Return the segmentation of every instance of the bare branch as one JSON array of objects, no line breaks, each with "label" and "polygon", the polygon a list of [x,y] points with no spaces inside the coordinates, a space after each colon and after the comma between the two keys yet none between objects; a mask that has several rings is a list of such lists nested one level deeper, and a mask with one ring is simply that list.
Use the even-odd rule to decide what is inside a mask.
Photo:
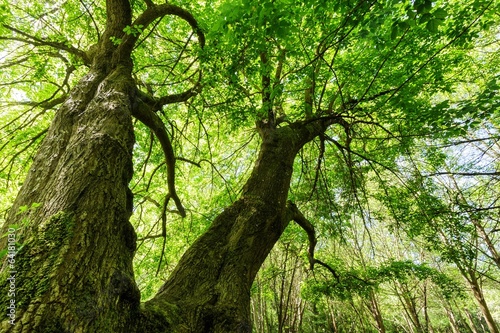
[{"label": "bare branch", "polygon": [[19,102],[5,103],[8,105],[22,105],[41,108],[45,110],[49,110],[52,109],[61,104],[67,99],[68,96],[69,95],[65,94],[53,99],[47,99],[43,101],[39,102],[30,101],[26,102]]},{"label": "bare branch", "polygon": [[294,221],[307,233],[309,242],[308,258],[311,270],[313,269],[316,261],[314,254],[315,248],[317,241],[313,224],[302,214],[295,204],[289,201],[287,205],[288,212],[290,215],[290,219]]},{"label": "bare branch", "polygon": [[90,11],[88,7],[85,3],[84,1],[80,0],[81,5],[85,8],[85,10],[91,19],[93,23],[95,30],[97,34],[98,40],[102,39],[101,38],[101,34],[98,26],[96,21],[95,21],[94,17]]},{"label": "bare branch", "polygon": [[137,239],[137,241],[141,241],[141,242],[148,239],[154,239],[164,237],[160,234],[158,235],[150,235],[140,238]]},{"label": "bare branch", "polygon": [[[178,6],[168,4],[156,5],[151,1],[146,1],[147,9],[133,22],[132,26],[141,26],[145,28],[156,20],[165,16],[170,15],[176,16],[187,22],[192,28],[198,39],[198,43],[202,49],[205,44],[205,37],[196,20],[191,13]],[[142,92],[141,99],[156,111],[160,110],[162,106],[175,103],[184,102],[199,93],[201,89],[201,81],[202,73],[200,69],[198,72],[198,78],[195,84],[189,89],[181,93],[173,94],[157,98]],[[137,44],[140,34],[131,34],[126,36],[116,51],[119,57],[129,54]],[[183,47],[181,53],[174,64],[170,72],[172,72],[180,59],[183,53],[186,49],[191,36]],[[140,40],[139,44],[143,42]]]},{"label": "bare branch", "polygon": [[[178,6],[167,3],[159,5],[155,5],[151,2],[150,2],[147,9],[132,23],[132,26],[141,26],[145,28],[157,19],[169,15],[176,16],[182,19],[188,23],[196,34],[201,48],[205,47],[205,38],[204,34],[193,15],[188,11]],[[139,38],[140,34],[130,34],[125,37],[117,50],[118,54],[130,53]]]},{"label": "bare branch", "polygon": [[183,157],[176,157],[177,160],[186,162],[193,165],[198,166],[196,167],[201,168],[201,160],[200,162],[196,162]]},{"label": "bare branch", "polygon": [[317,242],[314,225],[302,214],[295,204],[290,201],[288,201],[287,208],[290,219],[294,221],[307,233],[309,242],[308,256],[308,260],[310,265],[310,269],[313,270],[315,264],[322,266],[328,270],[334,277],[338,282],[340,279],[340,277],[336,271],[330,266],[322,261],[315,258],[314,255],[315,247]]},{"label": "bare branch", "polygon": [[151,129],[158,139],[160,143],[165,156],[165,160],[167,168],[167,182],[170,198],[172,198],[181,216],[185,218],[186,212],[176,192],[175,183],[175,158],[172,145],[164,124],[157,114],[154,113],[151,108],[144,104],[142,104],[132,110],[133,116]]},{"label": "bare branch", "polygon": [[90,65],[91,61],[86,52],[68,44],[64,42],[58,42],[41,39],[30,35],[20,30],[8,25],[3,24],[3,27],[22,36],[27,39],[12,37],[0,37],[0,39],[7,40],[13,40],[18,41],[35,46],[47,46],[62,50],[74,55],[82,60],[85,65]]},{"label": "bare branch", "polygon": [[[37,134],[30,138],[24,141],[23,144],[27,142],[27,143],[23,148],[11,155],[9,160],[1,170],[0,168],[0,172],[2,172],[7,169],[8,165],[14,165],[15,161],[19,155],[20,155],[26,151],[42,137],[45,135],[48,130],[48,127]],[[2,161],[2,162],[6,160],[7,158],[6,156]]]}]

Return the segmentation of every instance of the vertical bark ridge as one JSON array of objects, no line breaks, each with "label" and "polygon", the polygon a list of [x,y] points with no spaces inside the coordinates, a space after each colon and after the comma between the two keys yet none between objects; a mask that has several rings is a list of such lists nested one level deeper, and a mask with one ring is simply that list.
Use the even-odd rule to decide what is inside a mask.
[{"label": "vertical bark ridge", "polygon": [[[139,306],[139,293],[133,278],[132,261],[135,245],[135,233],[128,220],[132,209],[128,183],[132,176],[132,151],[134,140],[130,109],[132,88],[128,72],[125,68],[118,67],[108,75],[92,72],[83,79],[59,111],[45,139],[5,225],[18,224],[23,217],[29,220],[29,225],[15,235],[23,246],[16,256],[16,325],[11,325],[5,320],[0,324],[3,332],[125,332],[132,325]],[[35,202],[41,206],[23,216],[16,214],[19,206],[30,205]],[[4,266],[3,273],[8,273]]]}]

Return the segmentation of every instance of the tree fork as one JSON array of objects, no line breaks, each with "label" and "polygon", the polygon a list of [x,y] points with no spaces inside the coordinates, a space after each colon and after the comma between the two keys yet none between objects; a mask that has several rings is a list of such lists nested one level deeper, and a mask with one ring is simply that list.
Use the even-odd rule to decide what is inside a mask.
[{"label": "tree fork", "polygon": [[167,320],[159,320],[157,325],[149,328],[177,332],[251,332],[250,311],[250,289],[254,279],[263,262],[291,220],[290,212],[287,206],[287,199],[295,156],[304,145],[315,137],[333,122],[319,120],[305,123],[299,122],[280,128],[274,128],[263,123],[259,130],[263,140],[256,163],[239,199],[217,216],[209,228],[186,252],[171,275],[153,299],[143,305],[143,314],[146,323],[151,323],[153,318],[167,318]]}]

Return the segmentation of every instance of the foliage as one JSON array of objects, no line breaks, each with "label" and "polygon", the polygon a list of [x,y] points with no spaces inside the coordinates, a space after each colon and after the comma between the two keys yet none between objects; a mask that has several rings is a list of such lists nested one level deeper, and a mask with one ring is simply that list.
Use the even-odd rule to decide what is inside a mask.
[{"label": "foliage", "polygon": [[[184,103],[168,104],[157,113],[168,130],[176,158],[176,185],[188,213],[183,220],[167,196],[165,158],[158,140],[146,126],[135,122],[134,175],[130,187],[134,195],[133,223],[139,238],[135,269],[143,300],[151,297],[176,265],[184,251],[207,229],[213,219],[238,197],[255,161],[260,143],[255,124],[273,123],[277,128],[316,120],[342,119],[303,148],[296,159],[289,197],[315,225],[318,240],[316,256],[324,260],[335,274],[316,264],[313,274],[296,268],[306,263],[308,239],[299,226],[290,225],[253,286],[253,297],[263,313],[253,319],[283,323],[265,329],[295,327],[277,309],[287,303],[277,301],[289,284],[289,298],[305,302],[295,308],[311,319],[307,331],[332,330],[330,316],[346,327],[357,319],[363,323],[359,331],[373,325],[373,301],[380,302],[380,314],[390,319],[390,308],[406,312],[405,296],[424,302],[466,302],[475,308],[459,277],[480,277],[490,301],[499,295],[498,278],[499,260],[494,251],[500,242],[498,194],[500,94],[498,0],[461,1],[395,0],[378,1],[266,0],[258,1],[239,0],[196,3],[172,2],[192,11],[206,35],[207,44],[203,49],[188,23],[165,15],[149,25],[128,25],[120,36],[110,36],[116,47],[128,36],[139,38],[133,51],[133,75],[139,90],[156,98],[182,93],[200,82],[201,91]],[[22,183],[32,159],[53,118],[54,112],[66,99],[71,88],[84,76],[106,25],[105,1],[58,1],[33,3],[2,0],[0,4],[0,152],[0,211],[4,217]],[[439,324],[450,313],[467,315],[461,307],[441,305],[429,322]],[[147,1],[131,1],[134,18],[147,8]],[[401,331],[409,324],[385,321],[388,331]]]}]

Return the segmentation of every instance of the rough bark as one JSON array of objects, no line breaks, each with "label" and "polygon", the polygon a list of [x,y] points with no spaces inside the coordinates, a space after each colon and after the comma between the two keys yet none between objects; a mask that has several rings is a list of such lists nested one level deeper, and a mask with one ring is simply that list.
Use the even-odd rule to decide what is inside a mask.
[{"label": "rough bark", "polygon": [[[2,317],[1,332],[125,332],[137,319],[139,308],[139,293],[133,278],[132,261],[135,248],[135,233],[129,221],[132,210],[132,197],[128,184],[132,176],[132,151],[134,140],[131,112],[134,101],[135,86],[131,78],[132,62],[125,51],[118,57],[109,37],[122,34],[123,28],[131,22],[130,9],[127,0],[112,0],[107,2],[108,19],[107,29],[95,55],[89,72],[74,88],[55,116],[50,128],[33,162],[28,175],[3,227],[3,231],[12,231],[12,225],[23,225],[14,233],[17,243],[14,262],[3,262],[0,285],[1,290],[7,290],[7,284],[15,288],[15,295],[1,294],[2,304],[15,304],[15,313],[10,317]],[[38,208],[18,214],[19,209],[24,206],[30,207],[34,203],[40,204]],[[5,246],[5,237],[0,245]]]},{"label": "rough bark", "polygon": [[[298,123],[278,129],[261,124],[260,129],[263,142],[253,171],[240,198],[215,219],[208,231],[196,241],[183,257],[177,268],[153,300],[139,307],[139,294],[133,278],[132,259],[135,247],[135,233],[129,222],[132,198],[127,186],[132,174],[132,155],[133,137],[131,115],[136,95],[127,66],[118,65],[108,73],[99,66],[84,78],[58,112],[37,156],[4,228],[24,218],[29,218],[29,227],[18,231],[16,237],[24,245],[16,257],[16,324],[11,326],[8,320],[2,321],[2,332],[135,332],[203,332],[251,332],[250,309],[250,287],[259,268],[293,216],[286,205],[294,158],[300,149],[334,121],[327,119]],[[24,216],[16,214],[19,206],[41,203],[40,207]],[[4,265],[3,274],[10,274]],[[4,278],[2,287],[7,287]]]},{"label": "rough bark", "polygon": [[[194,87],[185,93],[154,99],[139,93],[131,77],[132,65],[130,54],[137,37],[123,35],[123,29],[132,23],[128,0],[107,0],[107,28],[95,50],[85,55],[91,66],[89,72],[73,90],[56,115],[2,230],[5,234],[13,224],[27,224],[14,232],[20,245],[12,268],[5,260],[2,265],[0,288],[7,291],[11,282],[6,278],[15,276],[15,318],[4,317],[0,325],[2,332],[251,332],[250,309],[250,288],[258,269],[294,215],[287,208],[287,198],[295,156],[302,147],[339,119],[334,118],[312,119],[276,129],[275,123],[258,123],[262,144],[256,164],[240,198],[216,218],[207,232],[198,239],[185,254],[171,276],[152,300],[141,305],[139,293],[133,277],[132,262],[135,248],[136,234],[129,221],[132,210],[132,195],[127,186],[133,174],[132,151],[134,141],[132,115],[141,115],[143,121],[163,104],[188,98],[197,91]],[[200,45],[204,40],[191,15],[176,6],[165,4],[156,6],[147,1],[148,9],[135,20],[144,26],[165,15],[176,15],[187,21],[199,35]],[[38,208],[17,215],[20,207],[41,204]],[[121,45],[113,45],[110,37],[123,37]],[[0,297],[3,305],[11,301],[5,292]],[[6,248],[7,237],[0,240],[1,248]],[[161,126],[157,126],[155,133],[161,133]]]},{"label": "rough bark", "polygon": [[[127,186],[132,176],[132,149],[134,140],[131,121],[129,91],[130,86],[124,67],[118,67],[106,75],[97,71],[91,71],[80,83],[59,111],[34,161],[28,176],[7,220],[5,227],[18,223],[22,219],[28,219],[28,225],[16,233],[17,241],[23,245],[15,257],[16,325],[12,325],[7,321],[2,321],[2,332],[95,332],[106,331],[120,332],[131,323],[133,312],[138,310],[139,294],[133,278],[132,259],[135,248],[135,233],[129,222],[132,198]],[[41,207],[23,214],[16,214],[19,207],[39,203]],[[4,265],[3,274],[11,274]],[[2,278],[2,291],[6,280]]]},{"label": "rough bark", "polygon": [[324,129],[324,123],[277,129],[263,129],[262,134],[263,141],[257,161],[240,199],[229,207],[215,219],[210,227],[187,251],[172,274],[155,297],[144,305],[148,318],[170,317],[170,322],[159,323],[155,329],[159,332],[167,327],[173,332],[251,332],[250,307],[250,288],[257,272],[270,251],[281,235],[292,217],[287,208],[287,197],[292,173],[293,161],[300,148],[314,137],[318,130]]}]

